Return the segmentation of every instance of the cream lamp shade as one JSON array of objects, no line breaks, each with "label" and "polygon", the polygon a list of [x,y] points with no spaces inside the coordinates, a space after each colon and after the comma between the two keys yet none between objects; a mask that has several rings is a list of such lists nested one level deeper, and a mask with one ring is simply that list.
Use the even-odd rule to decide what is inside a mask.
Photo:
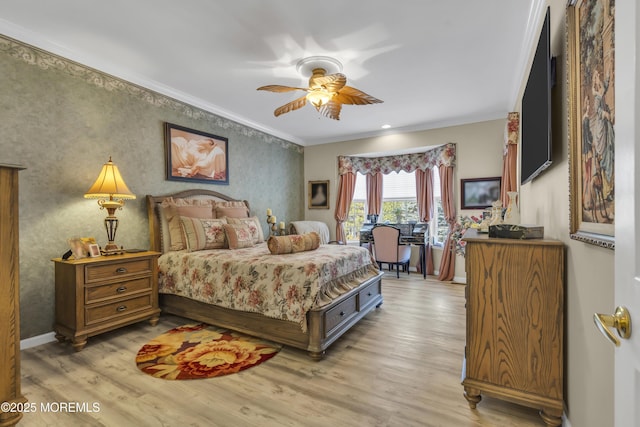
[{"label": "cream lamp shade", "polygon": [[111,157],[108,162],[104,164],[98,177],[94,183],[84,195],[85,198],[97,198],[101,209],[107,209],[108,214],[104,221],[109,243],[104,248],[102,252],[106,254],[121,252],[120,251],[114,241],[119,219],[115,215],[115,210],[123,207],[125,199],[135,199],[136,197],[130,190],[125,183],[121,175],[117,166],[113,164]]}]

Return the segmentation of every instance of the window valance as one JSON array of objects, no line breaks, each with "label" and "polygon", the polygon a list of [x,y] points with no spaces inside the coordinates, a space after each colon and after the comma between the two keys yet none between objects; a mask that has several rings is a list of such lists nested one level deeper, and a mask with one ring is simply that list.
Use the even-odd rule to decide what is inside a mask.
[{"label": "window valance", "polygon": [[383,174],[402,171],[408,172],[412,172],[419,169],[424,170],[443,165],[448,166],[455,166],[456,146],[454,143],[448,143],[444,145],[436,147],[423,153],[419,153],[389,156],[379,157],[364,157],[338,156],[338,165],[339,175],[350,173],[374,174],[379,172]]}]

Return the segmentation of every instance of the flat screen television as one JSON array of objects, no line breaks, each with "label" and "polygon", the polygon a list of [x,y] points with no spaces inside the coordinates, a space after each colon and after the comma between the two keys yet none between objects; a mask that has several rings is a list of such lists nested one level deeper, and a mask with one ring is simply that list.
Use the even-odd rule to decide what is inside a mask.
[{"label": "flat screen television", "polygon": [[522,100],[522,130],[521,153],[521,183],[525,184],[536,177],[552,163],[551,101],[551,93],[555,78],[555,66],[550,50],[550,8],[547,9],[541,33],[538,42],[530,73]]}]

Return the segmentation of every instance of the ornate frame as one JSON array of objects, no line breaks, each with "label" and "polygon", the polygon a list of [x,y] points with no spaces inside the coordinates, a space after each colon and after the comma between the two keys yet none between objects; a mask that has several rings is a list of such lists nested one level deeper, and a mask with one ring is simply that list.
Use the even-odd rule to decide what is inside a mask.
[{"label": "ornate frame", "polygon": [[[214,184],[229,184],[228,138],[223,137],[165,122],[166,168],[167,180],[195,182]],[[216,172],[211,177],[209,173],[212,169]],[[188,159],[188,162],[183,159]]]},{"label": "ornate frame", "polygon": [[569,166],[570,238],[610,249],[615,249],[614,227],[615,205],[614,157],[615,139],[614,129],[615,119],[614,84],[615,77],[614,66],[614,14],[606,0],[573,0],[567,10],[567,19],[569,114]]},{"label": "ornate frame", "polygon": [[[325,180],[321,181],[308,181],[308,209],[329,209],[329,180]],[[321,191],[325,194],[325,199],[321,203],[317,201],[314,201],[314,197],[319,189]]]}]

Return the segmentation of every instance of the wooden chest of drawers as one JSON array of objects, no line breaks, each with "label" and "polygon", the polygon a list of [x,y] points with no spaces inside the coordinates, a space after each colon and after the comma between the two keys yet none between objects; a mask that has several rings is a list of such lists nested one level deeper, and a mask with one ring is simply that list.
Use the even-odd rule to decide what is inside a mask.
[{"label": "wooden chest of drawers", "polygon": [[559,241],[537,239],[523,240],[486,237],[470,230],[465,233],[467,286],[466,291],[467,329],[463,378],[464,394],[471,408],[475,408],[483,394],[542,410],[540,414],[547,426],[559,426],[562,422],[564,377],[563,373],[564,359],[564,245]]},{"label": "wooden chest of drawers", "polygon": [[160,311],[158,304],[157,259],[160,253],[148,251],[144,252],[65,261],[59,258],[53,259],[55,266],[55,286],[56,290],[55,325],[56,338],[61,342],[69,339],[76,351],[80,351],[86,344],[88,337],[92,336],[143,320],[149,319],[152,325],[157,324]]}]

